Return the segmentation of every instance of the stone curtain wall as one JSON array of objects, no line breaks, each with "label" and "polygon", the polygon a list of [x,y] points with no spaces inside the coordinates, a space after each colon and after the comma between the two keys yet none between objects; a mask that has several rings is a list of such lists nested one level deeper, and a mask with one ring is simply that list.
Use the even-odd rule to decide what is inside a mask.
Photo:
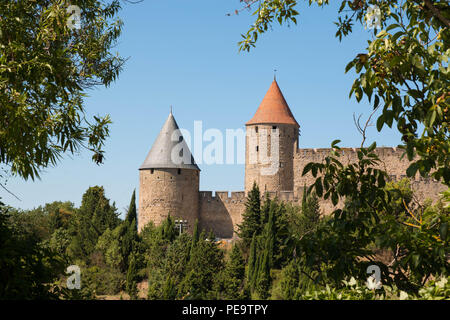
[{"label": "stone curtain wall", "polygon": [[[308,186],[312,184],[315,180],[310,173],[306,176],[302,176],[302,172],[305,165],[310,162],[320,162],[330,153],[331,149],[327,148],[319,149],[298,149],[294,157],[294,190],[298,193],[303,191],[304,185]],[[406,177],[406,170],[409,166],[409,162],[406,155],[402,158],[404,152],[402,149],[389,147],[382,147],[375,150],[382,162],[379,167],[387,172],[391,180],[400,180]],[[439,198],[439,193],[446,189],[444,185],[432,179],[422,179],[418,173],[415,178],[411,181],[411,185],[419,200],[423,202],[427,197],[434,201]],[[357,148],[343,148],[340,160],[344,165],[357,161]],[[331,202],[327,204],[321,204],[324,210],[328,211],[333,209]]]},{"label": "stone curtain wall", "polygon": [[[242,223],[242,216],[245,210],[246,195],[244,191],[238,192],[217,191],[214,196],[212,191],[198,191],[199,181],[198,171],[192,170],[182,170],[181,175],[178,174],[177,169],[155,169],[152,175],[150,170],[140,170],[139,223],[139,231],[147,223],[152,220],[157,226],[166,218],[169,212],[174,216],[188,220],[190,232],[197,218],[199,222],[199,227],[206,231],[213,231],[217,238],[231,238],[236,237],[237,224]],[[331,149],[298,149],[293,158],[294,191],[285,191],[269,192],[269,197],[273,198],[277,196],[281,201],[301,205],[304,185],[309,186],[315,179],[310,175],[301,177],[302,170],[307,163],[313,161],[319,162],[329,153]],[[406,177],[405,172],[409,164],[406,158],[400,159],[404,150],[393,148],[377,148],[376,151],[383,163],[381,167],[386,170],[392,180],[399,180]],[[438,199],[439,193],[447,189],[444,185],[431,179],[424,179],[417,175],[410,183],[420,202],[430,197],[434,202]],[[357,160],[356,148],[344,148],[341,160],[345,165]],[[330,201],[320,201],[322,214],[330,214],[335,208]]]},{"label": "stone curtain wall", "polygon": [[217,191],[213,197],[212,191],[200,191],[199,196],[199,203],[200,217],[199,224],[200,228],[208,232],[213,231],[217,238],[233,238],[238,224],[242,223],[242,214],[244,213],[246,200],[244,192],[232,192],[230,197],[228,192],[221,192]]}]

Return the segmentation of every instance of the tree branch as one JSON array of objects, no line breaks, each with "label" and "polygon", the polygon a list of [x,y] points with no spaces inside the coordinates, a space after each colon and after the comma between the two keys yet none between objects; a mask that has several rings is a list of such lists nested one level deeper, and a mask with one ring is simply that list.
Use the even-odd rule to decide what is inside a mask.
[{"label": "tree branch", "polygon": [[426,6],[433,14],[436,17],[449,28],[450,28],[450,21],[444,17],[441,13],[433,4],[430,0],[424,0],[424,2]]}]

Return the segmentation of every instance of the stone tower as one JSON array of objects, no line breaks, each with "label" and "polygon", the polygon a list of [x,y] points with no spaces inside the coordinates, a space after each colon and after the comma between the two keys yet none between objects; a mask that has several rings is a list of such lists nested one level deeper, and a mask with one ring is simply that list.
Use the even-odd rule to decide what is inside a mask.
[{"label": "stone tower", "polygon": [[246,152],[245,175],[245,193],[250,191],[255,181],[258,185],[261,192],[268,192],[293,191],[294,187],[294,183],[293,160],[295,152],[298,147],[299,125],[295,119],[275,79],[274,80],[252,119],[246,123]]},{"label": "stone tower", "polygon": [[169,214],[176,219],[187,220],[187,224],[188,230],[192,230],[195,220],[199,218],[199,169],[185,141],[173,116],[171,111],[143,164],[139,169],[140,175],[138,224],[139,232],[148,222],[153,221],[154,225],[159,225]]}]

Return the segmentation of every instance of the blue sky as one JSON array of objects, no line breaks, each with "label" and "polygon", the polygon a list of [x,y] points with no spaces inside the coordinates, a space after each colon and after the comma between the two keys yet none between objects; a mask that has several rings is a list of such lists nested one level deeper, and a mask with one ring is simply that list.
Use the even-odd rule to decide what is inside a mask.
[{"label": "blue sky", "polygon": [[[361,138],[353,123],[353,113],[369,116],[372,107],[364,100],[360,103],[347,97],[355,76],[354,71],[344,74],[345,65],[357,54],[363,51],[372,34],[359,25],[355,25],[355,32],[341,42],[335,37],[337,12],[336,4],[325,8],[307,7],[307,1],[300,1],[298,26],[278,26],[258,39],[257,47],[249,52],[238,52],[238,43],[254,18],[246,10],[237,16],[225,16],[240,7],[239,0],[145,0],[137,5],[124,4],[120,15],[125,24],[119,45],[115,48],[122,56],[130,58],[119,78],[112,86],[89,91],[85,106],[89,114],[108,114],[112,117],[111,134],[106,144],[106,162],[100,166],[94,165],[88,152],[66,157],[58,166],[46,168],[38,181],[25,181],[19,178],[10,178],[6,186],[19,197],[20,201],[0,190],[0,196],[4,202],[15,207],[29,209],[55,200],[72,201],[78,206],[85,191],[89,186],[100,185],[105,187],[106,194],[116,205],[121,213],[129,203],[132,191],[139,186],[138,168],[142,163],[166,118],[172,104],[174,115],[180,127],[193,131],[194,121],[203,121],[203,129],[216,128],[220,130],[244,128],[244,123],[252,117],[273,79],[273,70],[277,69],[277,81],[293,113],[301,127],[300,147],[328,147],[332,140],[339,138],[342,146],[360,146]],[[209,165],[201,164],[200,190],[241,191],[244,184],[244,165]],[[373,126],[369,130],[369,143],[376,140],[379,146],[397,146],[401,138],[395,131],[384,128],[381,134]]]}]

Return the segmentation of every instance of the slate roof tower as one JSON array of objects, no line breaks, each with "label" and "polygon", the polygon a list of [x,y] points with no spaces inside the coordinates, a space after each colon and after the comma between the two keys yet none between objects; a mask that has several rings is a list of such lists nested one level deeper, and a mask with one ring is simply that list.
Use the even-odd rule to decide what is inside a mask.
[{"label": "slate roof tower", "polygon": [[176,219],[187,220],[188,231],[192,229],[196,220],[199,216],[198,198],[199,199],[199,169],[179,129],[179,128],[171,111],[160,132],[147,156],[139,169],[140,175],[138,225],[139,232],[151,220],[156,226],[166,219],[169,214]]}]

